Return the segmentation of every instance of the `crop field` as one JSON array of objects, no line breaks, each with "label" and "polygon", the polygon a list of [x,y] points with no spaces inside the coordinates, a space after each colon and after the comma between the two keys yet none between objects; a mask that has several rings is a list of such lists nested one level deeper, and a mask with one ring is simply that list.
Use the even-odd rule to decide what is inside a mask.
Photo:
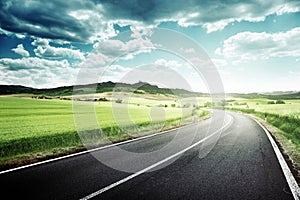
[{"label": "crop field", "polygon": [[[82,141],[79,138],[74,120],[72,101],[51,99],[53,100],[12,97],[6,97],[4,96],[0,98],[0,122],[1,126],[0,133],[0,152],[1,156],[0,163],[6,162],[26,156],[47,155],[70,150],[73,148],[83,147]],[[155,100],[144,101],[158,106],[151,107],[142,104],[143,102],[141,98],[135,98],[132,103],[117,103],[109,101],[103,102],[79,102],[83,105],[92,105],[97,121],[103,132],[113,142],[131,138],[135,134],[139,134],[142,132],[149,133],[166,129],[190,122],[190,117],[192,113],[192,109],[186,108],[171,107],[172,100],[164,100],[163,104],[168,106],[159,106],[162,102]],[[131,134],[129,137],[125,132],[129,130]],[[202,111],[201,115],[206,115],[205,111]],[[96,127],[90,127],[90,132]],[[96,141],[99,146],[102,141]],[[123,126],[127,130],[122,130]]]},{"label": "crop field", "polygon": [[286,104],[282,104],[266,105],[260,105],[254,106],[255,110],[263,112],[267,112],[276,114],[285,115],[291,115],[300,116],[300,101],[296,102],[288,102],[288,100]]},{"label": "crop field", "polygon": [[[300,100],[283,100],[285,104],[276,104],[276,101],[267,99],[253,99],[234,98],[230,99],[233,100],[228,103],[227,107],[234,108],[242,108],[255,109],[255,111],[261,112],[265,112],[273,114],[286,115],[300,116]],[[270,104],[267,102],[274,102],[274,104]]]}]

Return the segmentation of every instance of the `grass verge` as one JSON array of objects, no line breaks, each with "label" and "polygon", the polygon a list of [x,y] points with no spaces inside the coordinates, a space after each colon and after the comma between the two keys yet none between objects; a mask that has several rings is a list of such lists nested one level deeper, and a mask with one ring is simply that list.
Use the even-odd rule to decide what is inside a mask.
[{"label": "grass verge", "polygon": [[[116,125],[106,127],[102,129],[102,133],[97,130],[88,130],[84,131],[84,135],[79,136],[77,131],[70,131],[57,134],[43,135],[37,135],[29,137],[19,138],[4,141],[0,141],[0,171],[29,164],[74,153],[86,150],[87,149],[99,147],[110,144],[132,139],[162,131],[193,123],[191,115],[187,115],[182,118],[180,117],[168,119],[163,122],[154,122],[156,123],[142,122],[138,123],[134,126],[130,126],[122,129]],[[202,110],[204,111],[197,112],[199,121],[210,117],[210,112]],[[101,138],[103,133],[110,142],[107,142]],[[126,134],[130,131],[130,135]]]},{"label": "grass verge", "polygon": [[299,130],[300,120],[297,116],[293,115],[284,115],[274,114],[266,112],[259,112],[252,109],[239,109],[235,108],[233,109],[227,109],[233,111],[238,111],[247,114],[256,119],[263,125],[264,125],[271,134],[280,149],[282,153],[294,176],[298,183],[300,183],[300,134]]}]

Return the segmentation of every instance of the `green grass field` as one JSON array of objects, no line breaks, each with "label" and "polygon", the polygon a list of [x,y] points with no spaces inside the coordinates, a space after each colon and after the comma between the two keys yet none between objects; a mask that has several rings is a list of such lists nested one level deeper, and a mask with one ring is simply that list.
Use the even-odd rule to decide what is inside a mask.
[{"label": "green grass field", "polygon": [[[227,105],[228,107],[233,108],[244,108],[255,109],[255,111],[264,112],[275,114],[284,115],[289,115],[300,116],[300,100],[284,100],[285,104],[268,104],[268,102],[273,101],[275,100],[263,99],[251,99],[235,98],[231,98],[232,102],[228,103],[230,105]],[[243,104],[239,105],[234,105],[236,104]],[[246,104],[248,105],[243,105],[244,104]]]},{"label": "green grass field", "polygon": [[[38,156],[51,155],[67,151],[71,149],[82,148],[83,144],[78,135],[74,120],[72,104],[72,101],[60,100],[49,100],[14,97],[3,97],[0,97],[0,122],[1,126],[0,133],[0,164],[28,157],[32,158]],[[183,108],[171,107],[172,100],[164,100],[163,103],[168,105],[167,107],[161,107],[157,106],[151,107],[142,104],[142,98],[135,98],[130,104],[122,103],[120,104],[112,102],[80,102],[80,104],[87,105],[91,105],[95,110],[97,120],[104,134],[113,142],[123,140],[153,132],[163,130],[190,122],[190,117],[193,110]],[[92,127],[85,126],[86,132],[93,132],[100,127],[90,126]],[[162,102],[156,100],[143,101],[147,103],[151,102],[151,105],[160,105]],[[101,142],[96,137],[97,141],[89,141],[95,145],[101,145]],[[201,116],[209,115],[205,111],[201,111]],[[130,131],[130,137],[125,133]]]},{"label": "green grass field", "polygon": [[234,101],[230,101],[230,103],[226,106],[228,109],[239,110],[250,114],[254,114],[259,117],[267,120],[271,124],[275,126],[281,130],[285,132],[285,136],[299,146],[299,153],[300,151],[300,100],[283,100],[285,104],[271,104],[267,103],[274,100],[266,99],[234,99]]}]

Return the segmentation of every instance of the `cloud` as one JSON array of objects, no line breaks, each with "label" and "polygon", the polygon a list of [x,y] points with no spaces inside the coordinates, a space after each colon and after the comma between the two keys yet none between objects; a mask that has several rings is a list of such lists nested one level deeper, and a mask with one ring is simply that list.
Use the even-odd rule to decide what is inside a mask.
[{"label": "cloud", "polygon": [[251,0],[243,1],[206,0],[202,1],[195,0],[181,1],[149,0],[142,3],[135,0],[122,1],[122,0],[113,1],[109,0],[89,0],[83,1],[79,0],[67,1],[56,0],[50,1],[28,1],[21,3],[16,0],[2,0],[0,3],[0,27],[4,30],[15,33],[26,34],[38,37],[73,42],[89,42],[111,38],[117,34],[113,26],[114,24],[140,26],[155,26],[164,21],[175,21],[182,26],[201,25],[209,32],[223,29],[229,23],[235,21],[263,21],[266,16],[274,14],[281,15],[285,13],[297,12],[300,11],[300,2],[293,0],[275,0],[255,1]]},{"label": "cloud", "polygon": [[79,0],[69,1],[62,1],[58,0],[48,1],[26,1],[21,3],[16,0],[4,0],[0,2],[0,24],[1,28],[7,31],[15,33],[26,33],[32,36],[44,38],[62,40],[74,42],[86,42],[97,37],[106,37],[106,35],[113,35],[114,31],[110,29],[111,23],[103,17],[103,10],[101,9],[101,5],[97,5],[91,1],[83,1]]},{"label": "cloud", "polygon": [[137,54],[143,52],[148,52],[152,49],[154,48],[154,44],[152,44],[151,40],[147,38],[140,37],[136,37],[136,38],[131,39],[128,41],[124,42],[120,40],[107,40],[94,46],[95,47],[95,51],[103,54],[107,56],[112,58],[116,58],[120,56],[125,56],[123,57],[129,56],[130,59],[132,54]]},{"label": "cloud", "polygon": [[101,53],[112,58],[116,58],[120,56],[124,56],[125,57],[129,55],[129,57],[131,57],[130,55],[139,53],[143,52],[147,52],[152,49],[154,48],[154,46],[150,40],[141,38],[135,38],[137,39],[133,39],[126,42],[124,42],[120,40],[108,40],[100,44],[96,50],[96,51]]},{"label": "cloud", "polygon": [[195,49],[191,48],[180,48],[180,51],[187,54],[195,54],[196,53]]},{"label": "cloud", "polygon": [[136,55],[142,53],[149,52],[156,47],[155,46],[148,37],[151,35],[151,31],[144,30],[138,29],[133,29],[131,35],[124,40],[120,40],[124,37],[119,38],[119,37],[101,42],[98,42],[93,45],[94,51],[88,54],[87,58],[79,64],[80,70],[77,81],[79,83],[94,83],[97,81],[120,81],[128,72],[132,72],[133,68],[123,67],[114,63],[120,60],[125,60],[132,59]]},{"label": "cloud", "polygon": [[59,70],[61,71],[54,71],[49,68],[42,71],[37,69],[25,70],[12,71],[8,70],[1,70],[0,73],[0,84],[11,85],[22,85],[37,88],[50,88],[62,86],[73,85],[77,75],[78,69],[73,69],[63,68]]},{"label": "cloud", "polygon": [[18,46],[17,44],[17,48],[12,49],[12,51],[24,57],[29,57],[30,55],[28,51],[24,49],[23,44],[19,44]]},{"label": "cloud", "polygon": [[[112,76],[113,80],[120,82],[131,83],[136,83],[140,81],[145,82],[156,85],[160,87],[171,88],[183,88],[188,90],[192,90],[191,86],[188,82],[188,80],[183,77],[182,74],[177,71],[174,70],[169,67],[161,66],[156,65],[158,64],[148,64],[150,65],[145,65],[139,66],[135,68],[126,68],[119,72],[116,72],[112,70],[109,70],[111,74],[107,76],[107,80],[111,79],[110,76]],[[125,67],[120,67],[123,68]]]},{"label": "cloud", "polygon": [[215,31],[222,30],[230,23],[235,21],[236,20],[232,18],[227,20],[222,20],[212,23],[204,23],[203,26],[204,27],[207,29],[207,33],[210,33]]},{"label": "cloud", "polygon": [[212,61],[216,66],[217,67],[222,67],[228,65],[228,62],[227,61],[223,59],[219,59],[213,58]]},{"label": "cloud", "polygon": [[223,47],[216,49],[215,53],[219,55],[223,55],[224,57],[231,58],[239,60],[247,60],[268,59],[272,57],[284,57],[288,56],[299,57],[300,55],[300,28],[295,28],[285,32],[273,33],[259,32],[261,33],[253,32],[242,32],[230,37],[223,42]]},{"label": "cloud", "polygon": [[255,21],[263,21],[266,16],[273,14],[281,15],[285,13],[298,12],[300,9],[300,2],[292,0],[289,1],[285,0],[276,0],[254,1],[251,0],[241,1],[205,0],[201,1],[196,0],[180,1],[150,0],[146,3],[140,4],[135,0],[123,1],[116,1],[104,0],[101,1],[106,17],[113,19],[125,19],[143,22],[145,24],[158,24],[164,21],[176,21],[179,25],[184,26],[201,25],[206,28],[208,32],[219,30],[221,30],[230,23],[234,21],[242,21],[242,20],[254,22]]},{"label": "cloud", "polygon": [[20,59],[16,59],[4,58],[0,59],[0,84],[6,84],[10,85],[12,84],[17,85],[15,84],[21,85],[38,88],[49,88],[56,87],[64,85],[72,85],[76,79],[78,71],[78,69],[71,67],[67,60],[55,61],[57,60],[48,60],[35,57],[25,57]]},{"label": "cloud", "polygon": [[84,54],[79,50],[75,50],[67,48],[57,47],[48,46],[46,47],[38,46],[34,51],[36,55],[36,56],[44,58],[55,58],[53,59],[62,58],[70,58],[79,60],[83,60],[84,58]]},{"label": "cloud", "polygon": [[15,34],[16,37],[20,39],[24,39],[26,36],[27,35],[19,34]]},{"label": "cloud", "polygon": [[43,46],[41,47],[49,46],[49,40],[48,39],[40,38],[36,38],[31,44],[34,46]]},{"label": "cloud", "polygon": [[167,60],[163,59],[159,59],[155,61],[154,64],[159,65],[165,67],[172,68],[170,69],[178,68],[182,66],[182,63],[177,62],[179,61],[173,60]]},{"label": "cloud", "polygon": [[[136,30],[132,30],[133,32],[130,37],[128,41],[124,41],[117,39],[110,39],[102,42],[98,42],[93,45],[94,51],[90,53],[84,61],[80,65],[81,67],[90,68],[102,68],[107,66],[111,64],[111,62],[116,61],[120,59],[126,59],[124,60],[132,59],[136,55],[142,53],[149,52],[155,48],[155,46],[147,36],[150,34],[148,31]],[[136,33],[136,31],[139,32],[140,33]]]},{"label": "cloud", "polygon": [[14,59],[8,58],[4,58],[0,59],[0,68],[7,70],[16,71],[26,69],[30,70],[31,69],[37,69],[41,70],[45,69],[58,70],[58,71],[63,68],[70,68],[70,66],[67,60],[63,60],[59,61],[55,60],[48,60],[35,57],[27,57],[29,58]]},{"label": "cloud", "polygon": [[81,51],[77,49],[77,50],[67,48],[59,47],[54,47],[49,45],[49,41],[46,39],[42,39],[38,38],[31,43],[32,45],[37,46],[34,50],[36,56],[44,58],[54,59],[65,58],[70,58],[79,60],[83,60],[85,59],[84,55]]}]

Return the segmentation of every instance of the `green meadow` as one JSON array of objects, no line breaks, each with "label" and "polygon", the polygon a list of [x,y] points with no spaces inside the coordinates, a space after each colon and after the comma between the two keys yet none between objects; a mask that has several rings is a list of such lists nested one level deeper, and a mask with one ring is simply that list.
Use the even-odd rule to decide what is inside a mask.
[{"label": "green meadow", "polygon": [[[72,105],[72,101],[68,100],[49,99],[38,99],[19,97],[2,96],[0,99],[0,122],[1,126],[0,133],[0,165],[5,165],[22,162],[27,159],[43,158],[46,157],[84,149],[84,145],[77,132]],[[79,102],[79,104],[93,108],[99,126],[83,127],[87,133],[98,134],[100,126],[103,133],[111,142],[116,142],[167,129],[181,125],[191,123],[191,117],[193,109],[179,107],[177,103],[171,98],[167,98],[160,101],[159,97],[144,99],[140,97],[135,97],[129,101],[118,103],[111,101]],[[105,145],[101,138],[90,137],[88,145],[93,146]],[[204,117],[210,114],[206,111],[199,111],[198,112],[199,117]]]},{"label": "green meadow", "polygon": [[[234,98],[233,99],[232,97],[227,104],[227,107],[234,108],[242,108],[240,109],[246,108],[251,109],[255,109],[255,111],[264,112],[275,114],[284,115],[295,115],[300,116],[300,100],[283,100],[284,104],[276,104],[276,100],[264,99],[252,99]],[[230,101],[230,100],[234,100],[232,101]]]}]

